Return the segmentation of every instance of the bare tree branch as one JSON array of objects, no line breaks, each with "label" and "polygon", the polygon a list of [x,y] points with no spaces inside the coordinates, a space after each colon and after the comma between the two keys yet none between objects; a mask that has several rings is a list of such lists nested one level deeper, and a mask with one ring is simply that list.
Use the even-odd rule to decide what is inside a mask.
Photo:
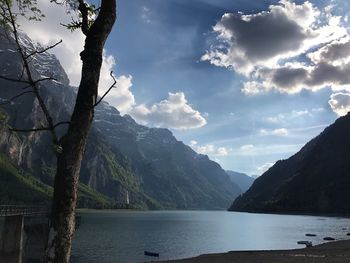
[{"label": "bare tree branch", "polygon": [[50,131],[50,128],[48,127],[40,127],[38,128],[28,129],[24,129],[10,128],[8,129],[12,132],[21,132],[25,133],[30,132],[48,131]]},{"label": "bare tree branch", "polygon": [[50,81],[54,80],[57,81],[57,79],[53,77],[47,77],[39,79],[34,81],[35,80],[28,81],[20,79],[11,78],[3,76],[0,75],[0,79],[3,79],[9,81],[19,83],[23,83],[28,84],[30,85],[25,88],[32,87],[33,83],[34,85],[39,83],[40,82],[46,81]]},{"label": "bare tree branch", "polygon": [[114,88],[117,82],[117,81],[114,76],[113,74],[113,70],[112,72],[111,70],[110,75],[112,78],[113,79],[113,83],[109,88],[104,94],[94,105],[94,107],[95,107],[102,102],[102,101],[112,89],[113,88]]},{"label": "bare tree branch", "polygon": [[20,83],[31,84],[30,81],[26,81],[24,80],[11,78],[3,76],[0,75],[0,79],[3,79],[8,81]]},{"label": "bare tree branch", "polygon": [[57,79],[52,77],[47,77],[43,78],[33,81],[33,84],[38,84],[39,82],[48,81],[53,81],[51,80],[57,81]]},{"label": "bare tree branch", "polygon": [[26,94],[31,93],[35,93],[32,91],[26,91],[24,92],[23,92],[15,96],[11,97],[11,98],[6,100],[5,102],[1,103],[0,102],[0,106],[8,104],[12,102],[16,99]]},{"label": "bare tree branch", "polygon": [[[10,131],[15,132],[25,132],[23,133],[30,132],[47,131],[51,131],[52,128],[50,127],[37,127],[39,128],[27,129],[21,129],[13,128],[9,128]],[[60,122],[54,125],[53,126],[54,129],[62,125],[68,125],[71,123],[68,121],[63,121],[65,122]]]},{"label": "bare tree branch", "polygon": [[62,40],[61,40],[56,43],[41,50],[36,50],[29,54],[25,56],[26,59],[30,58],[32,56],[37,54],[41,54],[53,48],[62,43]]},{"label": "bare tree branch", "polygon": [[56,128],[59,126],[64,125],[70,125],[70,121],[62,121],[64,122],[59,122],[54,125],[53,127]]},{"label": "bare tree branch", "polygon": [[27,84],[31,85],[33,91],[39,103],[39,105],[46,119],[50,133],[51,133],[54,144],[58,144],[58,137],[55,131],[53,120],[45,104],[44,100],[40,94],[38,84],[39,82],[47,80],[51,80],[54,78],[45,78],[34,81],[33,79],[31,70],[25,53],[20,43],[14,14],[12,12],[11,7],[9,1],[5,1],[7,11],[9,15],[10,25],[11,25],[17,49],[22,59],[25,69],[27,78],[28,78]]}]

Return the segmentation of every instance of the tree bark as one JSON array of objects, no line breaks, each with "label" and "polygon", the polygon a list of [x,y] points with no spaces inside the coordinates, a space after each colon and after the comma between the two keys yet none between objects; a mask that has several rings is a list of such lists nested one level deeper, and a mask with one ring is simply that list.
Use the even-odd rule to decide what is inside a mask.
[{"label": "tree bark", "polygon": [[71,251],[71,244],[75,229],[75,211],[77,199],[77,192],[81,162],[83,157],[88,136],[92,123],[94,115],[94,107],[98,94],[98,87],[102,58],[103,48],[106,40],[111,31],[116,19],[116,0],[102,0],[99,14],[94,22],[85,34],[86,36],[84,49],[81,53],[82,67],[82,74],[76,101],[70,124],[67,133],[61,138],[60,143],[62,150],[57,159],[57,170],[54,185],[54,191],[48,245],[45,256],[44,262],[51,263],[68,263]]}]

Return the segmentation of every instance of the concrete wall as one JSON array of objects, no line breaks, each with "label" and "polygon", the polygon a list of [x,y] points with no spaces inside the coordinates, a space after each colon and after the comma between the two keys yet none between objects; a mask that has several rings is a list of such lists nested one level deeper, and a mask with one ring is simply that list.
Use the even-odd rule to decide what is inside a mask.
[{"label": "concrete wall", "polygon": [[1,241],[2,239],[0,250],[0,262],[13,263],[22,263],[23,236],[24,226],[24,216],[9,216],[5,217],[5,221],[2,228]]}]

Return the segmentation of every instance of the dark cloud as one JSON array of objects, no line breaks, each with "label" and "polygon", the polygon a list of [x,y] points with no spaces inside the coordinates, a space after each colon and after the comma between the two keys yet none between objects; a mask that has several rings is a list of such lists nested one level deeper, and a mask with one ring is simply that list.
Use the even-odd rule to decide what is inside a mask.
[{"label": "dark cloud", "polygon": [[278,87],[283,88],[293,87],[295,86],[303,80],[305,81],[307,79],[308,73],[306,69],[302,68],[281,67],[281,68],[276,69],[273,73],[271,78],[273,83]]},{"label": "dark cloud", "polygon": [[308,1],[299,4],[289,0],[281,0],[276,4],[270,5],[268,11],[261,11],[255,14],[231,13],[223,15],[220,21],[214,26],[214,30],[218,35],[219,44],[206,53],[202,58],[217,66],[225,67],[247,76],[247,81],[243,86],[242,92],[254,94],[264,91],[275,89],[284,92],[295,93],[305,89],[319,89],[329,85],[336,88],[340,86],[350,84],[350,41],[350,37],[345,27],[340,25],[341,19],[331,14],[332,6],[320,10]]},{"label": "dark cloud", "polygon": [[334,60],[341,59],[345,57],[349,57],[350,55],[350,41],[343,43],[337,43],[327,46],[327,48],[321,54],[321,59],[324,60]]},{"label": "dark cloud", "polygon": [[245,20],[241,14],[225,14],[217,27],[222,27],[231,34],[231,41],[235,44],[231,47],[243,50],[247,58],[251,60],[258,60],[270,58],[281,53],[300,48],[303,41],[307,37],[302,28],[296,22],[289,19],[284,13],[278,12],[264,12],[254,15],[246,16]]},{"label": "dark cloud", "polygon": [[333,65],[326,62],[322,62],[315,65],[307,67],[300,65],[285,66],[273,69],[266,68],[259,70],[260,78],[264,80],[264,84],[259,88],[264,89],[274,88],[283,92],[292,93],[298,92],[303,89],[308,89],[312,90],[321,88],[325,86],[337,87],[339,86],[350,85],[350,64],[340,65]]},{"label": "dark cloud", "polygon": [[314,47],[337,38],[344,31],[340,32],[335,26],[331,29],[336,32],[331,32],[330,28],[314,24],[320,19],[320,10],[307,1],[301,4],[297,4],[289,0],[281,0],[276,4],[270,5],[268,11],[261,11],[254,14],[244,14],[241,12],[224,14],[221,19],[213,28],[218,35],[217,39],[218,43],[213,45],[202,57],[202,61],[208,61],[216,66],[225,67],[233,70],[248,77],[258,68],[276,66],[281,61],[291,59],[303,54]]},{"label": "dark cloud", "polygon": [[339,66],[332,65],[326,62],[322,62],[322,63],[317,64],[315,68],[310,72],[309,78],[306,82],[306,85],[311,86],[320,86],[328,84],[341,85],[343,85],[350,84],[350,64],[343,65]]},{"label": "dark cloud", "polygon": [[332,62],[337,61],[341,61],[345,59],[346,58],[350,57],[350,39],[345,39],[341,41],[343,42],[336,41],[325,46],[321,48],[317,51],[313,53],[309,54],[310,59],[316,63],[322,61],[328,61]]}]

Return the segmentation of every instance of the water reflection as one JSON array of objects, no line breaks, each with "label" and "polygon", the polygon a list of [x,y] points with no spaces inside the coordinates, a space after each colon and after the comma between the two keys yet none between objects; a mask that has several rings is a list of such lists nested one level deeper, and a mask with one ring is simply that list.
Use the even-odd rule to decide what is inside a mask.
[{"label": "water reflection", "polygon": [[[143,255],[144,250],[159,252],[161,260],[189,257],[205,253],[214,253],[232,250],[253,250],[295,248],[300,247],[295,243],[299,240],[310,240],[314,244],[321,243],[324,236],[331,236],[341,239],[346,238],[346,232],[343,228],[350,226],[350,220],[345,218],[335,218],[304,216],[253,214],[218,211],[150,211],[143,212],[133,211],[86,211],[81,213],[82,217],[82,224],[78,230],[74,241],[72,263],[93,262],[107,263],[122,262],[137,262],[149,260],[154,260],[154,258],[148,258]],[[305,233],[315,233],[317,237],[305,237]]]}]

